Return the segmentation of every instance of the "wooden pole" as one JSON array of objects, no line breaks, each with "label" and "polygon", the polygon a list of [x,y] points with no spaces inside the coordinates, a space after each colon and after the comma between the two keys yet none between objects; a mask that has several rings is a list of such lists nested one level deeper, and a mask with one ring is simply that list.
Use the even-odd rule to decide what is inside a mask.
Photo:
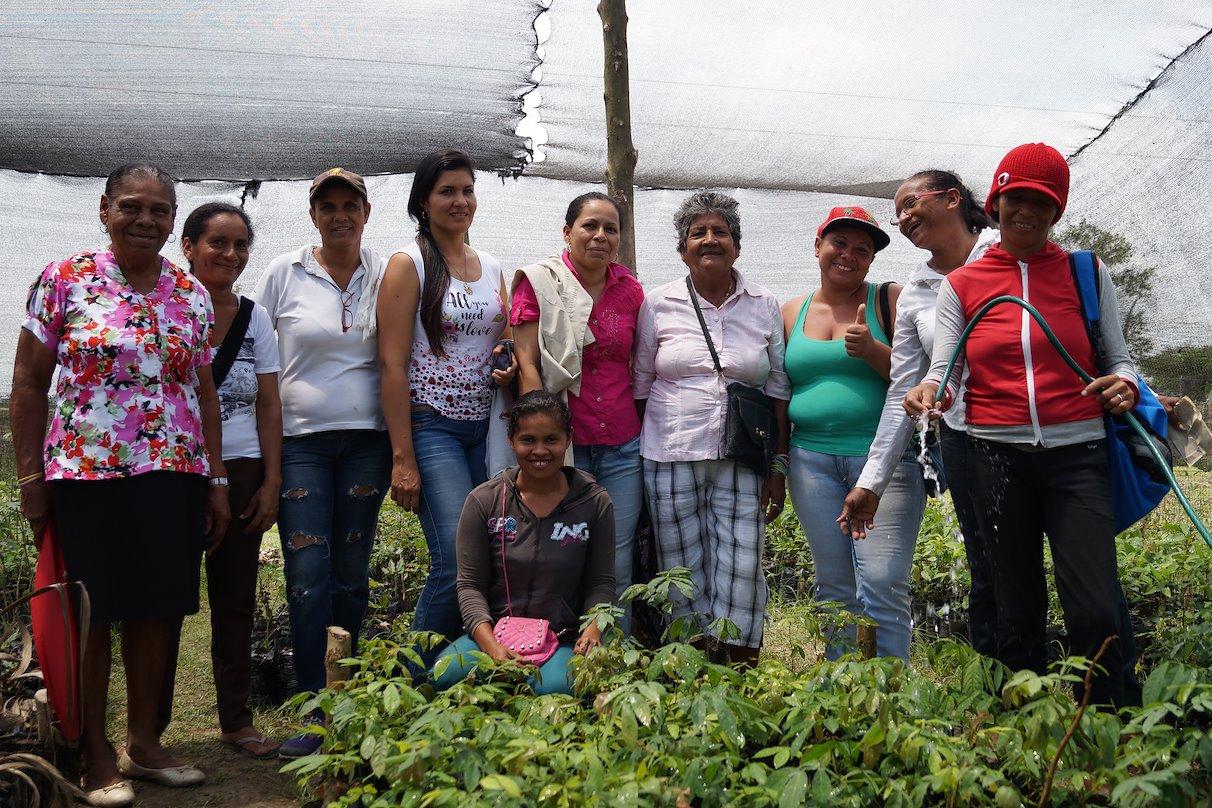
[{"label": "wooden pole", "polygon": [[350,633],[341,627],[329,626],[327,632],[327,643],[325,657],[326,687],[332,687],[335,683],[345,681],[348,677],[348,670],[340,665],[338,661],[352,656],[352,643]]},{"label": "wooden pole", "polygon": [[862,659],[873,659],[876,654],[876,647],[877,627],[872,625],[859,625],[857,628],[857,643],[860,655]]},{"label": "wooden pole", "polygon": [[637,274],[635,250],[634,217],[634,171],[638,155],[631,138],[626,0],[600,0],[597,9],[602,22],[604,51],[604,94],[607,142],[607,162],[605,176],[608,193],[622,204],[623,214],[618,262],[630,268]]}]

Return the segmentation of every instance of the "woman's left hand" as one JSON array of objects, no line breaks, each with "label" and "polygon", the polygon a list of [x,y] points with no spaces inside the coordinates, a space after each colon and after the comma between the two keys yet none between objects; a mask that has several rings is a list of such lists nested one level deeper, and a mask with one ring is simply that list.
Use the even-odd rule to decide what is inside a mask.
[{"label": "woman's left hand", "polygon": [[266,481],[258,490],[240,518],[248,521],[243,533],[257,535],[262,534],[270,528],[276,520],[280,495],[280,483],[272,481]]},{"label": "woman's left hand", "polygon": [[784,475],[772,473],[763,482],[760,508],[764,515],[764,523],[768,524],[776,519],[784,508],[786,497],[786,481]]},{"label": "woman's left hand", "polygon": [[1097,378],[1085,387],[1081,395],[1097,395],[1100,404],[1107,411],[1116,415],[1124,413],[1132,409],[1136,403],[1136,396],[1131,385],[1117,375],[1108,375]]},{"label": "woman's left hand", "polygon": [[[519,366],[516,351],[511,356],[511,362],[510,367],[504,370],[493,370],[491,375],[498,388],[504,388],[509,386],[513,381],[517,373]],[[493,356],[497,356],[504,350],[504,346],[498,344],[493,350]]]},{"label": "woman's left hand", "polygon": [[601,633],[595,624],[591,624],[583,632],[574,645],[574,654],[583,655],[588,654],[590,650],[600,645],[601,637]]},{"label": "woman's left hand", "polygon": [[204,532],[208,542],[207,554],[213,553],[218,547],[224,538],[230,519],[230,510],[228,490],[227,486],[217,486],[211,485],[209,488],[204,517]]}]

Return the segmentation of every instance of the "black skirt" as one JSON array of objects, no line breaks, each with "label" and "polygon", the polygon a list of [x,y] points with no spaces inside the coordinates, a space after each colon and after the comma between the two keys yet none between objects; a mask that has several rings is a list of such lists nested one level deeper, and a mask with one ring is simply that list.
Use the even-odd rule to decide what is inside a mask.
[{"label": "black skirt", "polygon": [[120,479],[52,482],[54,516],[69,579],[82,581],[88,590],[94,621],[103,622],[130,619],[171,619],[199,612],[200,561],[205,548],[204,519],[209,480],[199,474],[159,471]]}]

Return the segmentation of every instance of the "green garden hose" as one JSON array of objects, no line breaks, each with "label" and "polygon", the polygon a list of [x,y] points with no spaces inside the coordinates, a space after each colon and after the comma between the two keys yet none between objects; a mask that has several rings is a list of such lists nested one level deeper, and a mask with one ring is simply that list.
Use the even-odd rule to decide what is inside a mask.
[{"label": "green garden hose", "polygon": [[[991,300],[981,307],[962,332],[939,385],[936,402],[941,402],[945,395],[948,381],[973,329],[990,310],[1001,304],[1010,303],[1020,306],[1034,319],[1059,355],[1084,383],[1088,384],[1095,380],[1080,367],[1059,341],[1043,317],[1031,304],[1016,296],[1002,295]],[[1212,549],[1212,534],[1193,508],[1174,475],[1169,465],[1157,449],[1144,427],[1132,411],[1114,417],[1125,420],[1143,438],[1157,465],[1165,475],[1176,497],[1205,543]]]}]

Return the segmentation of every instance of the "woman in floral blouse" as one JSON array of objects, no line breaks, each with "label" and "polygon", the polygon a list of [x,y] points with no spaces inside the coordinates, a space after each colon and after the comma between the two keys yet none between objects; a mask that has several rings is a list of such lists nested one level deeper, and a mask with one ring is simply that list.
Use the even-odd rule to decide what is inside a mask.
[{"label": "woman in floral blouse", "polygon": [[[92,625],[84,655],[82,750],[85,764],[84,787],[91,805],[131,805],[135,794],[126,777],[139,777],[172,787],[202,782],[204,773],[173,758],[159,743],[156,722],[157,704],[169,656],[184,616],[198,612],[200,557],[210,541],[223,535],[229,518],[225,472],[221,458],[218,404],[210,369],[209,332],[213,318],[209,295],[194,278],[158,254],[172,230],[176,207],[173,179],[159,167],[127,164],[109,176],[100,204],[100,220],[111,244],[49,264],[31,287],[17,351],[11,404],[22,511],[40,542],[44,528],[53,518],[70,578],[86,584],[92,605]],[[105,735],[110,664],[110,624],[120,622],[128,701],[127,744],[119,756]],[[58,376],[48,427],[47,392],[56,369]]]}]

